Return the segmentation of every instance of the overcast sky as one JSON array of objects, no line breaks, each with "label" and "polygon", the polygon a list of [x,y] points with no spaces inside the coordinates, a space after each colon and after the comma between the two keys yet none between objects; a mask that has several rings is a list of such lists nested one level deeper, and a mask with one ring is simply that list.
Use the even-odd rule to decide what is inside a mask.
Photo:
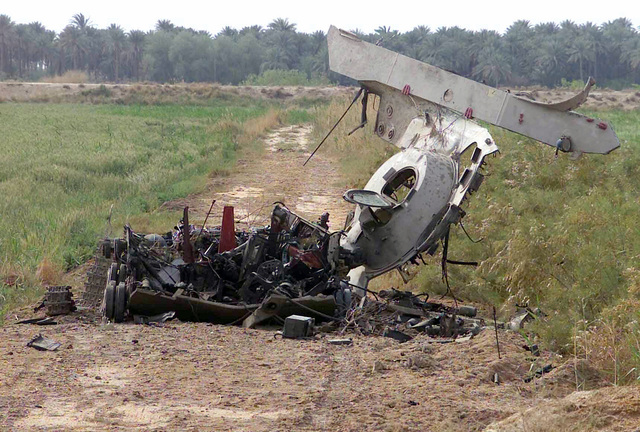
[{"label": "overcast sky", "polygon": [[297,25],[297,30],[308,33],[318,30],[327,31],[331,24],[350,30],[358,29],[368,33],[381,26],[389,26],[395,30],[406,32],[419,25],[426,25],[433,31],[442,26],[457,26],[470,30],[490,29],[503,33],[515,20],[527,19],[533,24],[544,22],[561,22],[568,18],[578,24],[590,21],[598,25],[620,17],[629,18],[636,29],[640,26],[640,8],[634,0],[609,0],[605,2],[565,1],[560,0],[508,1],[501,0],[415,1],[398,0],[382,1],[325,0],[321,1],[287,0],[228,0],[224,1],[168,0],[145,1],[127,0],[90,1],[84,0],[32,1],[4,0],[0,13],[8,15],[17,23],[41,22],[49,29],[59,32],[68,24],[74,14],[81,13],[89,17],[94,26],[104,29],[112,23],[118,24],[126,30],[152,30],[159,19],[168,19],[176,25],[208,31],[215,36],[225,25],[237,28],[256,24],[265,27],[275,18],[286,18]]}]

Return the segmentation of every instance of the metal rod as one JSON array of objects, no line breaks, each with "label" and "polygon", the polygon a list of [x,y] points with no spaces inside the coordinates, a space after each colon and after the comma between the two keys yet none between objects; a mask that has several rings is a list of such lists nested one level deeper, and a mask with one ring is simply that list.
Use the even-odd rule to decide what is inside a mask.
[{"label": "metal rod", "polygon": [[354,98],[351,103],[342,115],[314,150],[308,158],[303,164],[305,166],[323,144],[346,115],[350,109],[360,96],[364,90],[364,88],[360,88],[360,89],[356,94]]},{"label": "metal rod", "polygon": [[206,224],[208,220],[208,218],[216,201],[215,198],[212,202],[210,207],[205,218],[203,225],[195,240],[194,244],[197,244],[197,242],[200,236],[206,227]]},{"label": "metal rod", "polygon": [[501,355],[499,341],[497,328],[496,309],[494,305],[493,308],[493,313],[494,327],[495,333],[496,343],[498,354],[499,359],[501,359]]},{"label": "metal rod", "polygon": [[195,262],[192,246],[190,240],[189,214],[189,208],[188,206],[184,208],[183,217],[182,243],[183,253],[183,259],[186,263],[190,264]]}]

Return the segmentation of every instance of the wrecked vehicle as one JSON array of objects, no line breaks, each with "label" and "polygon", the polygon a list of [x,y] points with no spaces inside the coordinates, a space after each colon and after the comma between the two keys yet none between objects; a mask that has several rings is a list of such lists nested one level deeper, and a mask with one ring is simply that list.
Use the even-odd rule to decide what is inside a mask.
[{"label": "wrecked vehicle", "polygon": [[367,101],[370,96],[379,98],[374,129],[377,136],[402,150],[384,163],[373,175],[363,190],[348,190],[343,198],[356,205],[354,217],[341,242],[343,250],[362,253],[364,264],[349,271],[349,282],[365,290],[370,280],[418,258],[423,253],[434,254],[439,244],[443,242],[443,267],[446,263],[447,241],[451,224],[458,224],[465,214],[461,206],[467,197],[479,189],[484,177],[481,171],[487,156],[498,152],[498,147],[487,129],[476,123],[474,118],[551,145],[557,152],[570,153],[574,158],[586,153],[606,154],[619,147],[618,138],[609,124],[571,111],[585,101],[595,81],[591,77],[583,90],[575,96],[559,103],[547,104],[524,99],[514,94],[484,85],[362,40],[356,35],[332,26],[327,35],[331,70],[358,81],[361,87],[351,105],[362,95],[361,123],[353,132],[367,124]]},{"label": "wrecked vehicle", "polygon": [[[473,120],[478,119],[548,144],[558,153],[568,153],[577,158],[583,153],[608,154],[620,145],[610,124],[571,111],[585,101],[595,81],[590,78],[582,92],[561,103],[543,104],[481,84],[363,41],[353,34],[331,26],[328,35],[330,69],[358,81],[361,87],[347,110],[361,97],[361,123],[352,132],[367,125],[368,97],[378,98],[374,129],[377,136],[401,149],[377,170],[363,189],[346,191],[343,198],[356,206],[353,215],[343,231],[329,233],[322,218],[317,224],[304,219],[281,204],[275,205],[269,226],[245,232],[234,231],[232,212],[225,211],[221,228],[193,228],[188,221],[188,208],[174,232],[163,235],[140,235],[127,226],[124,238],[104,242],[105,257],[114,257],[103,298],[105,317],[121,323],[126,314],[150,316],[172,311],[181,319],[229,324],[241,322],[249,327],[273,318],[282,320],[292,314],[305,315],[319,320],[340,321],[345,327],[356,324],[367,332],[375,332],[366,311],[368,284],[371,279],[420,259],[423,253],[434,255],[439,245],[443,244],[443,272],[445,276],[450,225],[460,223],[465,214],[462,205],[481,185],[486,157],[499,151],[489,131]],[[397,297],[371,304],[370,310],[392,309],[403,320],[417,319],[409,325],[443,336],[475,331],[478,322],[458,322],[458,308],[439,309],[437,304],[416,303],[414,298]],[[386,320],[383,331],[393,331]],[[401,304],[412,301],[412,307]]]},{"label": "wrecked vehicle", "polygon": [[296,311],[310,313],[320,319],[333,319],[335,314],[343,314],[351,302],[349,285],[341,279],[351,267],[361,264],[356,254],[338,248],[340,232],[330,233],[319,224],[308,221],[289,210],[280,203],[273,209],[270,226],[247,231],[234,231],[232,207],[226,207],[221,227],[209,229],[205,227],[196,228],[188,223],[188,207],[184,212],[184,216],[173,232],[162,235],[155,234],[141,235],[126,225],[124,237],[103,242],[104,256],[113,260],[107,275],[107,284],[104,293],[104,317],[117,322],[123,322],[126,313],[150,316],[174,310],[178,319],[226,324],[243,322],[250,327],[274,316],[286,317]]}]

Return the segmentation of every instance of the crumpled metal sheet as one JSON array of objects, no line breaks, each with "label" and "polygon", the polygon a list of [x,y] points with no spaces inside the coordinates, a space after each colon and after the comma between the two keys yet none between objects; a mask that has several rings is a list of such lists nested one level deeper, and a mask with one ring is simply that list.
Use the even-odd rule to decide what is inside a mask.
[{"label": "crumpled metal sheet", "polygon": [[61,345],[61,343],[55,341],[44,337],[40,334],[36,336],[26,344],[27,347],[32,347],[38,350],[43,351],[56,351]]}]

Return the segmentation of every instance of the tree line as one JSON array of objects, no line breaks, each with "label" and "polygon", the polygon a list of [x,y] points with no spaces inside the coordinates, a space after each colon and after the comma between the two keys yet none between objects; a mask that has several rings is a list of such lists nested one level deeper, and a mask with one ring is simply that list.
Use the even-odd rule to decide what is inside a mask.
[{"label": "tree line", "polygon": [[[225,27],[217,34],[176,26],[170,20],[159,20],[152,31],[133,30],[126,33],[117,23],[99,30],[84,14],[76,14],[60,33],[45,28],[41,23],[15,24],[8,15],[0,15],[0,79],[39,80],[45,76],[61,75],[70,70],[84,70],[92,81],[130,82],[136,81],[177,82],[216,82],[224,84],[238,84],[269,71],[295,71],[312,81],[348,83],[347,79],[329,72],[326,35],[322,30],[311,33],[297,32],[295,24],[281,18],[275,19],[266,28],[256,25],[239,29]],[[551,87],[578,80],[584,82],[588,76],[595,76],[599,84],[614,88],[621,88],[640,83],[640,34],[628,19],[621,18],[599,25],[588,23],[578,25],[569,20],[557,24],[552,22],[534,25],[525,20],[516,21],[502,34],[493,30],[470,31],[457,27],[442,27],[432,31],[429,27],[419,26],[404,34],[383,25],[370,34],[352,30],[361,38],[453,72],[494,86],[543,85]]]}]

